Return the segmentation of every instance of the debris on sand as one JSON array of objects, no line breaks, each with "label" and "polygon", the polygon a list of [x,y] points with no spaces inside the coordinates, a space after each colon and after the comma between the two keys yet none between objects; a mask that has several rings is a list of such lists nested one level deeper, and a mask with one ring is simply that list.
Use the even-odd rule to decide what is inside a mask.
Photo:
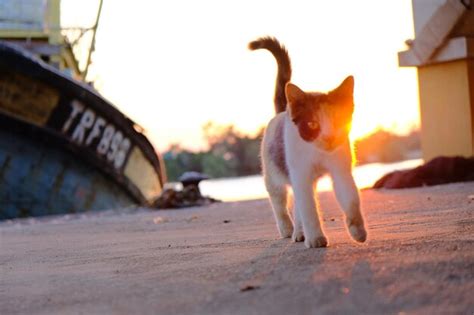
[{"label": "debris on sand", "polygon": [[260,288],[260,286],[256,285],[245,285],[240,287],[240,291],[243,292],[255,290]]},{"label": "debris on sand", "polygon": [[168,222],[169,220],[165,218],[161,217],[158,216],[158,217],[153,218],[153,223],[155,224],[159,224]]},{"label": "debris on sand", "polygon": [[186,219],[186,223],[187,221],[189,223],[194,221],[198,219],[198,216],[195,216],[195,215],[191,217]]},{"label": "debris on sand", "polygon": [[185,172],[179,179],[183,187],[182,190],[171,188],[165,189],[157,199],[153,202],[152,207],[160,209],[178,208],[182,208],[208,205],[220,201],[216,199],[202,195],[199,188],[199,182],[209,178],[207,175],[195,172]]}]

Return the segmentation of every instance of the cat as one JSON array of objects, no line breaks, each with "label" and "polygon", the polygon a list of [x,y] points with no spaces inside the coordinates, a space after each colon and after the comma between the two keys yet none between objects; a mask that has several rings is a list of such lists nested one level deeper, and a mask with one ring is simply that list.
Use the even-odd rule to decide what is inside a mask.
[{"label": "cat", "polygon": [[[261,151],[262,167],[265,185],[268,192],[274,215],[281,238],[291,238],[295,242],[304,242],[307,248],[326,247],[328,243],[319,219],[315,192],[317,180],[327,172],[331,176],[336,197],[345,215],[347,228],[353,239],[358,242],[365,242],[367,237],[363,216],[360,209],[359,193],[352,175],[352,153],[348,137],[351,125],[354,106],[353,100],[354,78],[350,75],[335,89],[326,93],[304,91],[291,82],[292,69],[288,51],[278,40],[272,37],[263,37],[249,43],[249,50],[265,49],[271,52],[277,61],[278,69],[274,100],[276,115],[268,124],[262,140]],[[290,203],[288,193],[289,185],[293,191],[293,221],[290,217],[287,207]]]}]

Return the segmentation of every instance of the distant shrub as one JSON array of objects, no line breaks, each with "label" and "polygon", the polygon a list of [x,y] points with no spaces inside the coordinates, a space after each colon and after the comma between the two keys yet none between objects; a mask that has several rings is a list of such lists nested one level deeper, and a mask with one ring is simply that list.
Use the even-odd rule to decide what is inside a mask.
[{"label": "distant shrub", "polygon": [[413,131],[407,135],[397,135],[382,129],[380,129],[366,137],[356,140],[354,144],[356,155],[357,163],[360,164],[376,162],[388,163],[407,159],[413,157],[418,157],[421,149],[420,138],[420,134],[418,130]]}]

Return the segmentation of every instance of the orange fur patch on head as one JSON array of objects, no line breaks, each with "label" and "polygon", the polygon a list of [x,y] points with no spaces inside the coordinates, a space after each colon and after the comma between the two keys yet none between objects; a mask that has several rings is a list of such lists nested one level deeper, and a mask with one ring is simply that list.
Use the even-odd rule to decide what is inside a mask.
[{"label": "orange fur patch on head", "polygon": [[354,106],[353,100],[354,80],[353,76],[348,76],[337,88],[333,90],[328,93],[328,99],[330,104],[332,104],[331,109],[331,117],[334,124],[336,128],[350,128]]},{"label": "orange fur patch on head", "polygon": [[348,76],[337,88],[333,90],[328,93],[328,98],[331,103],[342,105],[351,106],[353,109],[353,98],[354,80],[353,76]]}]

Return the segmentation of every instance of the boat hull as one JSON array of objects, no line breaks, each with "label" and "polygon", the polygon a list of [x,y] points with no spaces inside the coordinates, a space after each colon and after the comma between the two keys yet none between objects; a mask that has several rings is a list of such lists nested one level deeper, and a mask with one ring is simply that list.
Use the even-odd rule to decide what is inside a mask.
[{"label": "boat hull", "polygon": [[89,86],[72,79],[15,47],[0,42],[0,219],[30,216],[100,210],[128,206],[133,204],[147,206],[159,195],[165,181],[164,169],[161,159],[138,126]]},{"label": "boat hull", "polygon": [[[0,220],[23,217],[102,210],[129,206],[137,203],[132,195],[94,167],[77,159],[73,153],[63,149],[60,145],[39,136],[32,137],[18,131],[18,127],[7,130],[3,127],[0,131]],[[6,126],[4,120],[1,126]]]}]

